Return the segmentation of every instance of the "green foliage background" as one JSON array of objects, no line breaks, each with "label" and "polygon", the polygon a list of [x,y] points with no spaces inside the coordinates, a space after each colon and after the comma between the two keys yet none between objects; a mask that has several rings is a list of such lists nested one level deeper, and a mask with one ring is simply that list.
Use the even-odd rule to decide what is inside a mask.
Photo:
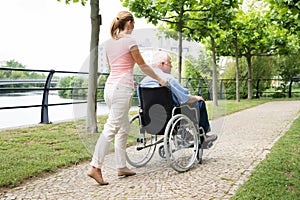
[{"label": "green foliage background", "polygon": [[[23,71],[4,69],[6,70],[0,70],[0,79],[46,79],[46,75],[40,73],[27,71]],[[19,84],[1,85],[0,87],[5,88],[22,88],[39,87],[43,87],[44,85],[44,83],[28,83],[24,84]],[[24,69],[27,67],[15,60],[9,60],[11,61],[7,61],[4,66],[1,67],[5,68],[20,69]],[[15,92],[12,90],[8,92]]]},{"label": "green foliage background", "polygon": [[[42,79],[46,77],[44,74],[40,74],[35,72],[22,71],[4,70],[0,70],[0,79]],[[26,67],[26,66],[14,60],[9,60],[11,61],[7,61],[4,66],[1,67],[6,68],[10,68],[21,69],[25,69]]]}]

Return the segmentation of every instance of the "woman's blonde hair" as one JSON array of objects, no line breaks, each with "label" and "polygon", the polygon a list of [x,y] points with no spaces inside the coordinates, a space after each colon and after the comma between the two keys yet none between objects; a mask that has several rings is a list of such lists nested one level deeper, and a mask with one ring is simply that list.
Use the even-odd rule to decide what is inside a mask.
[{"label": "woman's blonde hair", "polygon": [[133,22],[134,22],[134,18],[132,14],[130,12],[126,11],[123,11],[119,12],[116,18],[114,18],[111,24],[111,34],[112,38],[117,39],[118,39],[118,36],[119,32],[125,29],[126,22],[130,21]]}]

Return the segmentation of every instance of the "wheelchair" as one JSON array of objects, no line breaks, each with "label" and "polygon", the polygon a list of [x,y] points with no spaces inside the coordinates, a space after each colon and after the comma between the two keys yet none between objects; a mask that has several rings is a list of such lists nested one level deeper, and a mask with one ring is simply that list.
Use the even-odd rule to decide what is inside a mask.
[{"label": "wheelchair", "polygon": [[130,123],[131,128],[128,137],[128,142],[126,150],[126,158],[128,163],[134,167],[141,167],[147,164],[153,156],[157,147],[159,156],[167,161],[168,165],[178,172],[184,172],[188,170],[197,162],[200,164],[202,163],[203,150],[202,145],[205,135],[203,128],[199,127],[198,120],[199,115],[197,109],[187,105],[174,106],[173,103],[171,90],[167,87],[148,88],[138,87],[139,99],[139,113],[131,118]]}]

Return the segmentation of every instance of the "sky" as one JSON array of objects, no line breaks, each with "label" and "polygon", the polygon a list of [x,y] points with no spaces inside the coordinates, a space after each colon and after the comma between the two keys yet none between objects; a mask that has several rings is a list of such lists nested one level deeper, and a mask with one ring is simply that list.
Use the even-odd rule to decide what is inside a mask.
[{"label": "sky", "polygon": [[[89,54],[91,29],[90,14],[90,7],[89,0],[85,7],[78,3],[66,5],[63,0],[60,3],[55,0],[0,0],[0,65],[4,61],[14,60],[26,66],[27,69],[31,69],[79,71],[84,63],[87,59]],[[112,20],[120,10],[129,10],[123,7],[119,0],[99,0],[100,8],[100,13],[102,16],[102,25],[100,28],[100,44],[109,38],[109,28]],[[135,29],[141,29],[154,27],[153,25],[147,24],[145,20],[141,19],[135,19]]]}]

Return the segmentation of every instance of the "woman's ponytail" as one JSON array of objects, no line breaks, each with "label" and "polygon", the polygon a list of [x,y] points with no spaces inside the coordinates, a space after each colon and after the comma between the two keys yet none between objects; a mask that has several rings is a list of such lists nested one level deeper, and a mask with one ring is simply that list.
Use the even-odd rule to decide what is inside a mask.
[{"label": "woman's ponytail", "polygon": [[126,22],[129,21],[133,22],[134,21],[134,17],[133,16],[130,12],[126,11],[123,11],[119,12],[116,18],[114,18],[111,24],[110,33],[112,38],[114,39],[118,39],[118,36],[119,32],[125,29]]}]

